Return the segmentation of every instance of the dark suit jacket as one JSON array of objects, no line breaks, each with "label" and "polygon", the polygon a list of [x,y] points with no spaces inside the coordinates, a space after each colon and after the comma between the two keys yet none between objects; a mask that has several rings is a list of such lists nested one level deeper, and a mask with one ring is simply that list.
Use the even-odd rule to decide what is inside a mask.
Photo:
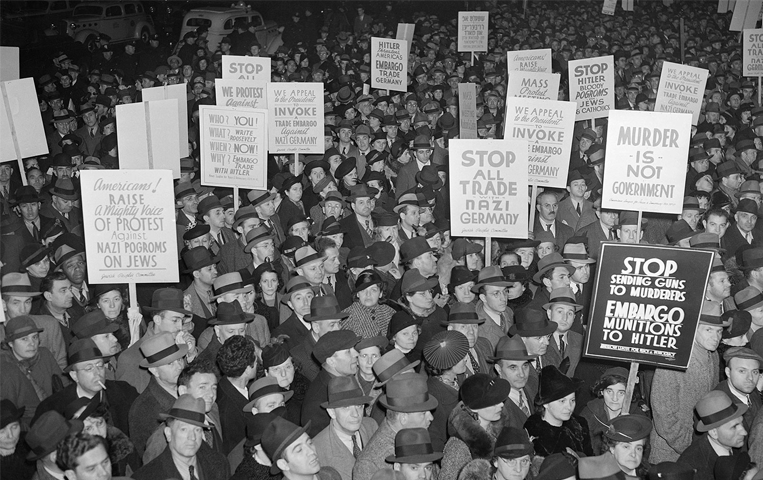
[{"label": "dark suit jacket", "polygon": [[597,218],[597,221],[586,226],[575,232],[575,236],[585,236],[589,239],[588,244],[590,257],[598,260],[598,255],[601,247],[600,243],[609,239],[602,229],[600,221]]},{"label": "dark suit jacket", "polygon": [[[329,425],[316,436],[313,441],[320,463],[322,467],[333,467],[339,472],[343,480],[352,480],[352,469],[356,460],[351,452],[338,436],[334,428]],[[361,422],[359,433],[361,440],[363,446],[367,445],[374,432],[378,429],[378,425],[370,418],[364,417]]]},{"label": "dark suit jacket", "polygon": [[[172,458],[170,449],[166,448],[159,456],[133,473],[132,479],[137,480],[153,480],[174,478],[179,479],[183,478],[178,471]],[[199,449],[196,455],[197,465],[201,470],[204,480],[227,480],[230,476],[230,468],[226,458],[222,455],[210,449]]]},{"label": "dark suit jacket", "polygon": [[[288,339],[284,341],[284,345],[288,350],[300,344],[303,339],[309,332],[307,328],[300,322],[295,313],[292,313],[287,319],[287,320],[280,324],[271,334],[272,338],[281,335],[289,335]],[[289,308],[282,305],[281,308]]]},{"label": "dark suit jacket", "polygon": [[691,444],[679,457],[678,462],[696,470],[694,480],[714,480],[714,466],[719,457],[718,455],[710,444],[708,434],[705,433],[699,437],[695,437]]},{"label": "dark suit jacket", "polygon": [[395,188],[395,198],[396,200],[407,191],[417,186],[417,182],[415,178],[416,174],[420,171],[420,163],[414,158],[402,167],[398,173]]},{"label": "dark suit jacket", "polygon": [[343,246],[351,249],[355,247],[366,247],[373,243],[367,233],[360,225],[355,214],[352,214],[339,221],[340,225],[345,233],[344,238]]},{"label": "dark suit jacket", "polygon": [[234,242],[229,242],[222,246],[218,255],[221,261],[217,266],[218,274],[221,275],[228,273],[235,272],[248,267],[253,261],[251,254],[245,253],[243,244],[240,239],[239,239]]},{"label": "dark suit jacket", "polygon": [[301,343],[291,349],[290,353],[297,365],[299,365],[301,373],[310,381],[312,382],[321,371],[321,366],[313,356],[313,352],[316,342],[313,335],[310,331],[303,339]]},{"label": "dark suit jacket", "polygon": [[133,403],[129,413],[130,437],[139,456],[142,457],[144,451],[146,446],[146,442],[158,425],[159,421],[158,415],[161,413],[167,413],[172,407],[176,399],[162,387],[158,383],[153,375],[152,375],[146,388]]},{"label": "dark suit jacket", "polygon": [[573,205],[570,196],[561,201],[558,206],[557,216],[557,220],[561,221],[573,229],[573,231],[577,231],[586,226],[598,220],[593,209],[593,205],[590,201],[586,200],[582,203],[581,210],[581,215],[578,214]]},{"label": "dark suit jacket", "polygon": [[[564,224],[557,218],[554,223],[555,232],[554,239],[555,237],[555,242],[560,251],[563,250],[564,245],[568,239],[574,235],[574,231],[572,227]],[[537,234],[545,230],[545,229],[538,215],[536,215],[533,229],[533,233]]]},{"label": "dark suit jacket", "polygon": [[100,146],[103,135],[100,131],[100,127],[96,126],[96,134],[92,137],[90,136],[89,127],[85,125],[75,130],[74,134],[81,138],[82,142],[79,147],[80,152],[85,156],[100,156]]},{"label": "dark suit jacket", "polygon": [[245,431],[246,419],[243,409],[248,402],[248,398],[243,397],[239,391],[231,384],[227,377],[223,377],[218,383],[217,396],[216,402],[219,409],[221,425],[224,436],[223,443],[223,449],[226,456],[245,436]]},{"label": "dark suit jacket", "polygon": [[301,425],[306,425],[308,421],[311,422],[310,428],[307,432],[312,438],[329,425],[330,419],[326,409],[320,407],[321,403],[328,401],[328,383],[333,376],[324,369],[321,369],[320,373],[312,382],[306,393],[301,412]]},{"label": "dark suit jacket", "polygon": [[[285,240],[286,236],[282,226],[281,218],[277,212],[271,218],[267,220],[272,224],[270,226],[272,231],[275,236],[274,242],[277,249]],[[264,224],[267,221],[263,221]]]},{"label": "dark suit jacket", "polygon": [[40,210],[40,216],[44,216],[47,217],[53,221],[58,220],[67,232],[72,232],[73,229],[82,223],[82,210],[74,206],[69,213],[69,219],[65,218],[62,214],[53,208],[51,204],[44,204]]},{"label": "dark suit jacket", "polygon": [[[508,425],[514,426],[517,425],[524,425],[528,417],[514,401],[508,396],[504,402],[504,411],[508,421]],[[526,388],[522,388],[523,392],[528,403],[528,408],[532,414],[533,411],[533,406],[534,399]]]},{"label": "dark suit jacket", "polygon": [[[573,331],[567,331],[567,344],[565,348],[565,354],[562,358],[557,343],[557,339],[551,337],[546,353],[543,357],[544,365],[552,365],[559,366],[565,357],[569,358],[570,362],[570,366],[566,373],[567,377],[573,377],[577,366],[581,358],[583,346],[583,335]],[[555,332],[552,337],[556,336]]]},{"label": "dark suit jacket", "polygon": [[[750,403],[749,408],[743,415],[743,423],[745,430],[749,433],[750,432],[755,418],[763,405],[763,401],[756,389],[749,395]],[[729,380],[727,379],[716,385],[715,390],[722,391],[728,395],[730,399],[736,403],[741,403],[738,398],[730,390],[728,384]]]},{"label": "dark suit jacket", "polygon": [[[726,231],[723,238],[726,249],[726,259],[733,257],[738,249],[743,246],[750,244],[743,236],[736,224],[732,224]],[[753,240],[753,245],[757,247],[763,245],[763,238],[761,238],[761,233],[754,228],[752,232]]]},{"label": "dark suit jacket", "polygon": [[231,242],[238,242],[238,238],[234,232],[228,227],[224,227],[219,231],[222,235],[224,243],[223,245],[219,245],[216,237],[212,234],[212,241],[210,246],[210,250],[212,250],[215,255],[219,254],[221,247]]},{"label": "dark suit jacket", "polygon": [[[128,415],[131,407],[138,397],[138,392],[129,383],[122,381],[105,380],[106,390],[103,392],[105,396],[102,402],[107,405],[114,426],[118,428],[124,433],[129,436],[130,432],[128,420]],[[77,385],[73,383],[43,400],[37,408],[33,422],[41,415],[46,412],[51,410],[55,410],[63,415],[66,408],[69,404],[78,398],[76,389]]]}]

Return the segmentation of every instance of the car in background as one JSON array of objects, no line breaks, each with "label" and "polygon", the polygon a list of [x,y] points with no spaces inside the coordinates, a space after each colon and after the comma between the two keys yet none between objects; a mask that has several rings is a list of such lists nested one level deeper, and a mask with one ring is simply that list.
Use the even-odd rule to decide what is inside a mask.
[{"label": "car in background", "polygon": [[207,48],[212,52],[218,49],[220,40],[234,31],[234,26],[237,21],[254,22],[255,26],[255,34],[262,50],[268,54],[272,54],[282,45],[281,34],[278,24],[274,21],[265,21],[261,14],[241,2],[234,7],[208,7],[192,9],[184,17],[178,43],[181,47],[183,43],[183,36],[188,32],[194,31],[200,27],[207,27],[208,31],[207,39],[208,43]]},{"label": "car in background", "polygon": [[140,2],[129,1],[125,2],[111,1],[113,2],[84,2],[76,6],[70,17],[62,21],[58,31],[65,32],[76,41],[83,43],[89,51],[94,52],[98,47],[97,40],[100,34],[105,34],[111,37],[110,43],[116,43],[134,40],[140,40],[147,43],[151,35],[155,34],[155,29],[151,19]]}]

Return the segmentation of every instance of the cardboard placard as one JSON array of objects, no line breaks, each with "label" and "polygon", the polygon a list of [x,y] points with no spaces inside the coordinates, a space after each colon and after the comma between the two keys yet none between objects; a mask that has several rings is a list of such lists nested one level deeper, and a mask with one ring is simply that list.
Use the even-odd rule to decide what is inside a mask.
[{"label": "cardboard placard", "polygon": [[0,81],[18,80],[20,78],[19,67],[19,47],[5,46],[0,46]]},{"label": "cardboard placard", "polygon": [[289,153],[324,154],[324,128],[323,83],[267,83],[268,125],[268,151],[273,154],[280,153]]},{"label": "cardboard placard", "polygon": [[[31,77],[22,79],[6,81],[0,84],[0,162],[18,160],[23,168],[22,159],[34,156],[48,154],[48,148],[35,88],[34,81]],[[22,158],[18,158],[13,140],[14,134]]]},{"label": "cardboard placard", "polygon": [[267,139],[267,110],[259,109],[240,109],[201,105],[200,110],[201,138],[201,177],[203,185],[265,189],[267,184],[267,151],[265,147]]},{"label": "cardboard placard", "polygon": [[534,98],[548,100],[557,100],[561,75],[550,73],[517,71],[512,73],[509,77],[507,95],[511,97]]},{"label": "cardboard placard", "polygon": [[171,99],[121,105],[116,105],[116,114],[118,126],[117,135],[120,169],[139,169],[143,170],[164,169],[171,170],[174,178],[180,178],[180,151],[178,142],[166,140],[178,138],[180,129],[177,116],[178,106],[178,99]]},{"label": "cardboard placard", "polygon": [[606,163],[602,194],[602,207],[611,209],[674,214],[682,213],[687,158],[691,134],[691,115],[684,113],[666,113],[620,110],[612,110],[609,115],[609,123],[607,135],[607,158],[616,160]]},{"label": "cardboard placard", "polygon": [[602,14],[609,15],[614,15],[616,10],[617,0],[603,0],[602,10]]},{"label": "cardboard placard", "polygon": [[655,103],[655,112],[691,113],[692,117],[692,126],[697,124],[703,101],[705,86],[708,76],[708,70],[669,62],[664,62]]},{"label": "cardboard placard", "polygon": [[488,48],[488,26],[489,12],[474,12],[466,11],[458,13],[458,52],[486,52]]},{"label": "cardboard placard", "polygon": [[763,0],[737,0],[733,7],[733,13],[729,28],[730,31],[741,31],[745,29],[751,29],[755,27],[757,22],[760,17],[761,8],[763,5]]},{"label": "cardboard placard", "polygon": [[267,98],[265,84],[258,85],[249,80],[240,80],[218,79],[215,81],[216,105],[228,108],[256,108],[267,109]]},{"label": "cardboard placard", "polygon": [[678,369],[686,369],[690,358],[714,253],[709,250],[634,244],[620,244],[605,242],[601,247],[584,351],[585,356],[620,361],[631,361]]},{"label": "cardboard placard", "polygon": [[718,0],[718,4],[717,13],[726,13],[729,9],[729,0]]},{"label": "cardboard placard", "polygon": [[408,59],[408,42],[404,40],[390,39],[371,37],[371,87],[403,92],[407,91]]},{"label": "cardboard placard", "polygon": [[606,117],[609,111],[615,108],[614,101],[614,57],[611,55],[586,59],[569,61],[569,78],[570,100],[577,104],[576,117],[577,121]]},{"label": "cardboard placard", "polygon": [[520,71],[529,72],[539,72],[552,73],[552,53],[550,48],[546,49],[507,51],[508,72]]},{"label": "cardboard placard", "polygon": [[743,33],[743,76],[752,76],[763,77],[763,29],[745,29]]},{"label": "cardboard placard", "polygon": [[527,190],[528,185],[527,166],[527,140],[474,140],[454,139],[449,142],[451,178],[451,226],[452,234],[458,236],[500,237],[505,238],[528,238],[528,225]]},{"label": "cardboard placard", "polygon": [[159,87],[148,88],[142,90],[142,98],[143,102],[150,101],[172,99],[177,99],[177,112],[179,131],[178,143],[179,147],[180,157],[186,157],[190,155],[188,144],[188,103],[186,84],[178,84]]},{"label": "cardboard placard", "polygon": [[266,83],[270,81],[271,69],[271,60],[266,57],[256,57],[228,55],[222,55],[222,71],[224,80],[247,80],[263,87]]},{"label": "cardboard placard", "polygon": [[543,100],[525,98],[507,97],[504,138],[524,139],[529,143],[528,162],[528,183],[546,187],[565,188],[567,179],[575,118],[576,103],[571,102]]},{"label": "cardboard placard", "polygon": [[477,128],[476,90],[476,85],[472,83],[458,83],[459,105],[459,124],[460,130],[459,137],[462,139],[478,139]]},{"label": "cardboard placard", "polygon": [[634,1],[632,0],[621,0],[621,5],[624,11],[633,11],[634,9]]},{"label": "cardboard placard", "polygon": [[87,170],[80,172],[84,229],[86,242],[88,281],[94,284],[133,283],[175,283],[179,281],[172,171],[152,169],[148,170]]},{"label": "cardboard placard", "polygon": [[402,23],[398,23],[396,35],[396,39],[400,40],[404,40],[410,43],[412,42],[415,29],[415,24]]}]

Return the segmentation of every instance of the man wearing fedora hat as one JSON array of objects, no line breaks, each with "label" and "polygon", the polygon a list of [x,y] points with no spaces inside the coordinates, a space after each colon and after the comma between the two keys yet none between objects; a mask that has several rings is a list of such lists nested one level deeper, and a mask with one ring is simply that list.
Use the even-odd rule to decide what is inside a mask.
[{"label": "man wearing fedora hat", "polygon": [[727,256],[733,256],[740,247],[744,245],[752,245],[756,247],[763,245],[763,237],[760,231],[756,227],[758,207],[754,200],[747,199],[741,199],[734,214],[734,223],[729,227],[724,236],[726,252]]},{"label": "man wearing fedora hat", "polygon": [[367,247],[373,243],[373,235],[375,223],[371,217],[371,213],[374,209],[375,203],[375,197],[378,192],[376,188],[367,187],[364,183],[350,188],[350,195],[348,198],[353,214],[342,218],[339,222],[345,234],[343,245],[350,249],[358,246]]},{"label": "man wearing fedora hat", "polygon": [[577,231],[588,225],[597,221],[596,215],[593,207],[593,203],[586,198],[585,194],[587,190],[586,180],[579,170],[575,169],[571,169],[567,181],[567,192],[570,194],[559,203],[556,218],[564,224]]},{"label": "man wearing fedora hat", "polygon": [[550,232],[554,239],[557,247],[561,250],[568,239],[573,236],[574,230],[557,218],[557,214],[559,206],[556,194],[550,191],[545,191],[537,195],[536,204],[537,213],[535,220],[533,231],[536,235],[543,231]]},{"label": "man wearing fedora hat", "polygon": [[394,454],[388,456],[385,461],[392,464],[395,471],[400,472],[405,480],[418,480],[422,478],[429,480],[434,478],[435,467],[433,463],[443,459],[443,453],[434,449],[427,428],[407,428],[399,431],[395,437]]},{"label": "man wearing fedora hat", "polygon": [[143,455],[148,440],[155,428],[155,419],[158,414],[166,412],[177,397],[177,380],[186,363],[186,358],[189,348],[186,344],[176,344],[175,339],[171,333],[163,332],[152,336],[141,343],[140,350],[144,358],[139,366],[149,371],[150,379],[145,389],[140,394],[131,407],[129,413],[130,437],[139,455]]},{"label": "man wearing fedora hat", "polygon": [[196,216],[198,212],[199,198],[198,193],[191,183],[185,182],[180,182],[174,187],[174,192],[176,212],[176,224],[186,228],[192,228],[197,225],[197,220]]},{"label": "man wearing fedora hat", "polygon": [[748,408],[745,404],[733,402],[726,393],[716,390],[708,393],[699,400],[695,407],[699,419],[695,429],[702,434],[694,439],[689,447],[685,449],[678,459],[677,462],[696,469],[695,480],[713,480],[715,477],[713,473],[715,464],[719,457],[732,455],[735,450],[744,446],[747,433],[743,425],[743,416]]},{"label": "man wearing fedora hat", "polygon": [[39,336],[40,345],[48,349],[53,355],[58,365],[63,369],[66,365],[66,347],[62,331],[57,320],[49,315],[30,315],[35,297],[41,296],[41,292],[34,292],[28,274],[24,273],[8,273],[1,278],[0,292],[6,321],[21,315],[29,315],[37,326],[42,329]]},{"label": "man wearing fedora hat", "polygon": [[557,327],[556,323],[548,319],[548,315],[544,311],[526,308],[518,311],[514,318],[515,322],[509,330],[509,335],[513,336],[516,335],[520,337],[530,355],[537,355],[536,359],[530,362],[530,376],[527,383],[527,388],[533,399],[538,389],[539,381],[539,374],[542,368],[548,364],[542,358],[547,352],[551,334],[556,331]]},{"label": "man wearing fedora hat", "polygon": [[210,227],[210,234],[213,240],[210,248],[215,255],[219,254],[221,247],[227,243],[236,241],[236,234],[229,228],[225,224],[225,210],[216,195],[210,195],[199,202],[198,207],[197,217]]},{"label": "man wearing fedora hat", "polygon": [[538,272],[533,276],[533,280],[540,285],[533,298],[525,308],[532,309],[543,310],[543,305],[549,302],[551,291],[558,288],[569,288],[571,283],[571,276],[575,273],[576,269],[564,260],[561,254],[554,252],[540,259],[538,263]]},{"label": "man wearing fedora hat", "polygon": [[582,310],[582,306],[576,300],[570,287],[551,290],[549,303],[542,305],[550,321],[557,324],[557,328],[551,335],[548,348],[543,358],[544,365],[552,365],[559,367],[566,358],[569,365],[565,373],[572,378],[582,355],[583,338],[581,334],[571,330],[577,313]]},{"label": "man wearing fedora hat", "polygon": [[276,194],[261,190],[253,190],[248,193],[247,197],[256,211],[258,216],[264,225],[271,230],[275,247],[279,247],[284,241],[286,236],[284,232],[280,216],[276,212],[277,205],[275,202],[280,200]]},{"label": "man wearing fedora hat", "polygon": [[246,336],[248,324],[254,320],[254,315],[245,313],[242,308],[238,300],[233,300],[232,302],[219,304],[215,318],[211,319],[208,323],[212,328],[213,334],[209,342],[200,353],[197,358],[206,360],[214,363],[218,352],[227,339],[235,335]]},{"label": "man wearing fedora hat", "polygon": [[418,235],[418,228],[421,220],[420,215],[422,202],[419,197],[415,192],[410,192],[400,196],[397,200],[397,204],[393,207],[393,211],[398,215],[398,235],[401,241],[410,239]]},{"label": "man wearing fedora hat", "polygon": [[358,456],[364,447],[370,440],[378,427],[374,420],[364,415],[365,405],[373,401],[372,397],[364,395],[354,378],[350,377],[336,377],[329,380],[328,393],[328,401],[322,404],[331,418],[330,424],[312,439],[321,465],[334,467],[340,474],[343,480],[352,480],[352,469]]},{"label": "man wearing fedora hat", "polygon": [[301,343],[311,330],[308,322],[303,318],[310,313],[310,306],[315,294],[314,287],[304,277],[296,276],[291,278],[285,287],[285,293],[281,300],[282,306],[282,310],[286,310],[283,306],[288,306],[291,312],[287,319],[271,332],[272,337],[274,338],[284,335],[284,343],[289,349]]},{"label": "man wearing fedora hat", "polygon": [[416,179],[416,175],[423,167],[431,164],[430,158],[433,152],[433,148],[431,144],[431,139],[425,135],[417,135],[414,140],[412,148],[414,154],[415,160],[407,163],[399,170],[395,186],[396,198],[399,199],[402,195],[407,193],[417,185]]},{"label": "man wearing fedora hat", "polygon": [[204,433],[209,427],[205,419],[205,407],[204,400],[185,394],[178,397],[167,411],[155,416],[165,422],[164,433],[167,439],[168,447],[156,458],[136,471],[132,477],[137,480],[152,480],[160,478],[176,478],[196,480],[227,480],[230,476],[230,468],[226,458],[220,453],[210,450],[200,449],[204,439]]},{"label": "man wearing fedora hat", "polygon": [[506,280],[500,268],[496,266],[489,266],[482,269],[477,276],[477,283],[471,288],[472,292],[478,294],[479,299],[475,308],[478,318],[485,321],[479,325],[479,336],[486,338],[494,349],[502,336],[506,335],[514,322],[513,313],[508,306],[507,300],[506,287],[513,286],[514,282]]},{"label": "man wearing fedora hat", "polygon": [[324,265],[325,257],[322,253],[319,254],[312,246],[307,245],[299,248],[295,253],[295,257],[296,274],[306,279],[316,290],[316,295],[333,295],[334,293],[330,285],[322,283],[325,277]]},{"label": "man wearing fedora hat", "polygon": [[315,447],[307,431],[310,424],[300,427],[280,417],[276,417],[266,426],[261,439],[262,449],[271,461],[272,465],[270,470],[271,474],[282,473],[283,477],[288,480],[308,479],[315,480],[342,480],[339,474],[332,466],[322,466],[319,461]]},{"label": "man wearing fedora hat", "polygon": [[597,200],[594,204],[595,213],[598,220],[575,231],[575,236],[584,236],[588,238],[589,253],[594,258],[598,258],[598,254],[600,250],[600,245],[602,241],[617,241],[616,232],[613,230],[618,223],[619,219],[619,211],[607,209],[601,209],[600,200]]},{"label": "man wearing fedora hat", "polygon": [[66,420],[61,413],[54,411],[48,411],[39,417],[28,432],[25,438],[30,450],[27,456],[28,461],[35,462],[37,471],[35,477],[41,480],[56,479],[64,478],[64,472],[57,463],[57,450],[60,444],[69,436],[82,432],[84,426],[82,421],[77,419]]},{"label": "man wearing fedora hat", "polygon": [[417,428],[428,429],[433,419],[431,411],[438,407],[438,401],[428,393],[426,377],[411,371],[405,371],[394,376],[387,382],[385,394],[381,395],[378,400],[380,404],[386,408],[386,415],[376,431],[359,456],[353,469],[353,480],[370,480],[377,471],[387,466],[386,459],[395,453],[395,438],[398,432],[404,429]]},{"label": "man wearing fedora hat", "polygon": [[511,390],[504,404],[504,411],[507,416],[510,425],[522,425],[532,413],[534,397],[526,387],[530,378],[530,362],[535,360],[540,355],[528,353],[527,348],[519,335],[511,337],[505,336],[500,339],[495,351],[495,356],[491,356],[490,360],[494,363],[494,369],[499,377],[509,382]]},{"label": "man wearing fedora hat", "polygon": [[719,359],[716,351],[721,339],[722,330],[730,324],[730,320],[722,319],[719,304],[705,301],[703,305],[698,326],[694,338],[694,343],[688,368],[683,372],[661,368],[656,368],[652,383],[651,398],[654,426],[650,439],[651,446],[650,463],[657,463],[661,461],[676,461],[680,455],[692,442],[693,419],[692,410],[695,404],[716,386],[719,376]]},{"label": "man wearing fedora hat", "polygon": [[309,322],[311,330],[304,338],[301,344],[293,346],[290,353],[303,375],[311,382],[317,377],[321,370],[321,366],[313,356],[314,348],[321,337],[330,332],[340,330],[342,326],[342,321],[350,315],[341,311],[337,298],[331,295],[313,298],[310,307],[310,314],[305,316],[304,320]]},{"label": "man wearing fedora hat", "polygon": [[218,268],[219,274],[240,270],[247,267],[251,262],[251,258],[245,250],[247,243],[247,234],[252,230],[261,225],[261,221],[254,206],[248,205],[238,209],[234,215],[232,227],[238,235],[237,241],[224,244],[219,253],[220,261]]},{"label": "man wearing fedora hat", "polygon": [[316,435],[330,423],[329,415],[320,405],[328,399],[328,386],[332,378],[345,376],[352,378],[354,382],[358,367],[358,353],[355,347],[361,339],[352,332],[346,330],[328,331],[318,339],[313,350],[313,355],[321,365],[321,370],[312,382],[305,395],[301,413],[301,424],[306,424],[309,420],[311,424],[309,431]]},{"label": "man wearing fedora hat", "polygon": [[40,211],[40,215],[49,218],[51,222],[57,221],[69,232],[82,223],[82,212],[80,208],[74,206],[74,202],[79,199],[79,192],[70,178],[63,179],[59,178],[50,190],[51,202],[44,204]]},{"label": "man wearing fedora hat", "polygon": [[747,432],[751,432],[753,422],[763,403],[757,386],[760,378],[759,370],[763,365],[763,358],[752,349],[739,346],[734,346],[724,352],[723,357],[726,366],[724,372],[727,378],[713,389],[725,392],[735,403],[743,403],[749,407],[743,416],[743,426]]},{"label": "man wearing fedora hat", "polygon": [[41,233],[49,228],[55,222],[51,218],[40,216],[41,198],[34,187],[28,185],[18,188],[15,192],[12,202],[15,212],[22,218],[24,228],[20,228],[16,231],[25,239],[26,243],[40,243],[41,239]]},{"label": "man wearing fedora hat", "polygon": [[203,319],[209,319],[215,316],[216,312],[216,306],[212,298],[212,290],[213,284],[218,275],[217,266],[219,262],[219,258],[213,257],[209,249],[200,246],[186,250],[182,256],[186,268],[183,273],[190,274],[193,279],[192,283],[188,287],[183,293],[189,300],[190,306],[189,310],[195,315]]},{"label": "man wearing fedora hat", "polygon": [[467,354],[466,371],[464,378],[460,378],[459,381],[463,381],[466,376],[470,376],[477,373],[489,373],[488,357],[491,357],[494,350],[487,338],[479,336],[479,326],[486,321],[480,318],[477,314],[474,304],[467,304],[459,302],[451,306],[447,322],[442,323],[449,330],[457,331],[463,334],[468,341],[469,349]]}]

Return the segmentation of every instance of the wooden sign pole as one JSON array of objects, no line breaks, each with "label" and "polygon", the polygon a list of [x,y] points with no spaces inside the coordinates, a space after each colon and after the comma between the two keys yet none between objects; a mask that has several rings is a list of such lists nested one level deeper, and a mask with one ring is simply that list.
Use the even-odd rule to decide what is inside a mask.
[{"label": "wooden sign pole", "polygon": [[12,141],[18,164],[19,171],[23,186],[28,185],[22,157],[21,150],[18,140],[16,131],[12,116],[11,107],[9,100],[5,83],[0,83],[0,88],[5,106],[5,110],[10,128]]},{"label": "wooden sign pole", "polygon": [[536,209],[535,206],[538,192],[538,188],[537,184],[532,184],[532,190],[530,207],[530,211],[528,228],[530,232],[534,230],[534,222]]},{"label": "wooden sign pole", "polygon": [[486,267],[491,265],[492,249],[492,238],[491,236],[487,236],[485,240],[485,265]]},{"label": "wooden sign pole", "polygon": [[623,402],[621,411],[621,415],[628,414],[630,410],[631,402],[637,378],[638,371],[639,367],[639,362],[631,362],[630,367],[626,388],[625,395]]}]

